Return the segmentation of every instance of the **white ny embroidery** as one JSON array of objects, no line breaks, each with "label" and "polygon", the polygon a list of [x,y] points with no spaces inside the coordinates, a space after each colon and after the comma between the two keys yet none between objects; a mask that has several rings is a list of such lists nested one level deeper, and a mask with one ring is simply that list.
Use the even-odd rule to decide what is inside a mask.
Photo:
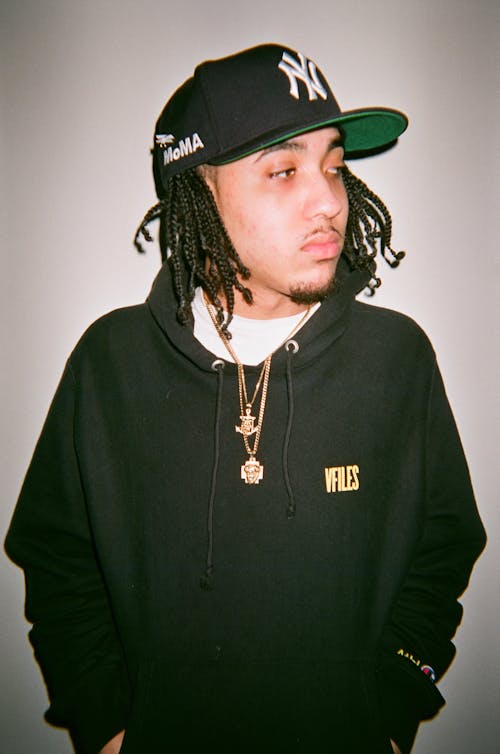
[{"label": "white ny embroidery", "polygon": [[307,60],[302,53],[298,53],[299,61],[295,60],[289,53],[283,52],[282,59],[277,67],[285,73],[289,80],[290,86],[290,95],[299,100],[298,80],[302,81],[306,86],[310,101],[318,99],[318,95],[325,100],[327,99],[327,92],[319,80],[315,64],[312,60]]}]

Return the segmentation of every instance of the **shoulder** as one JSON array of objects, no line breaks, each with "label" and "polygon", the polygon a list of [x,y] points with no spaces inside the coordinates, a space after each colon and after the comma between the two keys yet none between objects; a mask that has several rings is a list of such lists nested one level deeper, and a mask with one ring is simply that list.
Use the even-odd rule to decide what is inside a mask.
[{"label": "shoulder", "polygon": [[353,305],[352,314],[353,320],[357,326],[365,328],[373,332],[399,338],[410,339],[414,342],[419,342],[428,347],[432,348],[428,337],[424,331],[417,322],[407,315],[394,310],[362,302],[356,300]]},{"label": "shoulder", "polygon": [[393,310],[361,302],[355,301],[353,305],[351,323],[354,336],[362,342],[365,355],[375,360],[388,360],[406,366],[411,369],[415,367],[421,368],[425,365],[432,369],[436,361],[435,351],[426,333],[411,317]]},{"label": "shoulder", "polygon": [[89,354],[106,352],[107,353],[126,350],[133,351],[144,339],[146,333],[151,326],[151,318],[147,306],[143,303],[114,310],[105,314],[92,323],[83,334],[76,345],[70,357],[70,361],[77,361]]}]

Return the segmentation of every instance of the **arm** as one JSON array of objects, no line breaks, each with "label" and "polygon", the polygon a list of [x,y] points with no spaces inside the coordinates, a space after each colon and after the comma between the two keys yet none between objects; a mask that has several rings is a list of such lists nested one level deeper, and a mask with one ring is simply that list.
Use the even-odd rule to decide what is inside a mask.
[{"label": "arm", "polygon": [[457,601],[467,585],[473,564],[485,545],[485,534],[476,509],[466,463],[439,372],[435,366],[428,406],[426,432],[426,517],[419,541],[383,635],[380,657],[379,687],[387,729],[404,754],[410,750],[420,720],[432,717],[445,702],[432,681],[421,669],[423,665],[431,666],[438,681],[454,657],[455,650],[451,640],[461,619],[462,609]]},{"label": "arm", "polygon": [[51,407],[24,484],[6,541],[6,549],[11,558],[26,571],[26,617],[33,624],[30,639],[45,679],[51,704],[46,716],[50,723],[69,728],[78,753],[94,754],[114,735],[125,727],[129,702],[129,684],[121,647],[92,542],[74,442],[74,380],[69,366],[64,374]]}]

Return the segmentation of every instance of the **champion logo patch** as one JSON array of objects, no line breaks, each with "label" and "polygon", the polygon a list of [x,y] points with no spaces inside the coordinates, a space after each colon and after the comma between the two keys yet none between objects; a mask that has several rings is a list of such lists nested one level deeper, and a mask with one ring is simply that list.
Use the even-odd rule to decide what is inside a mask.
[{"label": "champion logo patch", "polygon": [[173,146],[176,140],[174,135],[170,134],[157,134],[155,137],[155,142],[163,151],[163,162],[164,166],[181,159],[196,152],[200,149],[204,149],[205,146],[197,131],[191,135],[179,140],[177,146]]},{"label": "champion logo patch", "polygon": [[298,53],[298,60],[294,59],[289,53],[283,52],[282,58],[277,67],[288,77],[290,85],[290,95],[296,99],[300,99],[299,86],[299,81],[304,85],[310,101],[316,100],[318,96],[325,100],[327,99],[327,91],[319,80],[315,63],[305,57],[302,53]]}]

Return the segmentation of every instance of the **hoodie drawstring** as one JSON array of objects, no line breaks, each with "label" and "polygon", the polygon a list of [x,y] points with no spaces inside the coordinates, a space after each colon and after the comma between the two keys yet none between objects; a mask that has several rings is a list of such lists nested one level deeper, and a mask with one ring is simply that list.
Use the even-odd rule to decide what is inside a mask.
[{"label": "hoodie drawstring", "polygon": [[200,579],[200,587],[206,590],[213,590],[213,519],[220,448],[220,422],[225,362],[221,359],[217,359],[211,365],[213,370],[217,372],[218,379],[216,405],[214,425],[214,455],[210,493],[207,518],[207,552],[205,573]]},{"label": "hoodie drawstring", "polygon": [[[213,578],[213,539],[213,524],[217,477],[220,451],[220,422],[225,362],[221,359],[217,359],[212,364],[212,369],[217,372],[217,391],[213,438],[214,456],[207,516],[207,551],[205,572],[200,579],[200,587],[206,590],[214,589]],[[299,345],[296,340],[290,339],[284,344],[287,355],[286,364],[286,381],[288,401],[288,415],[283,445],[282,462],[284,480],[288,498],[288,502],[286,512],[287,518],[294,518],[296,513],[296,505],[288,469],[288,452],[294,417],[294,402],[292,368],[293,357],[299,350]]]},{"label": "hoodie drawstring", "polygon": [[287,353],[286,368],[286,380],[288,400],[288,416],[283,446],[282,463],[284,479],[288,497],[288,503],[286,512],[289,519],[295,517],[296,509],[296,504],[289,476],[288,461],[288,451],[292,428],[294,415],[294,402],[292,372],[292,361],[293,357],[299,350],[299,345],[296,340],[290,339],[285,343],[285,349]]}]

